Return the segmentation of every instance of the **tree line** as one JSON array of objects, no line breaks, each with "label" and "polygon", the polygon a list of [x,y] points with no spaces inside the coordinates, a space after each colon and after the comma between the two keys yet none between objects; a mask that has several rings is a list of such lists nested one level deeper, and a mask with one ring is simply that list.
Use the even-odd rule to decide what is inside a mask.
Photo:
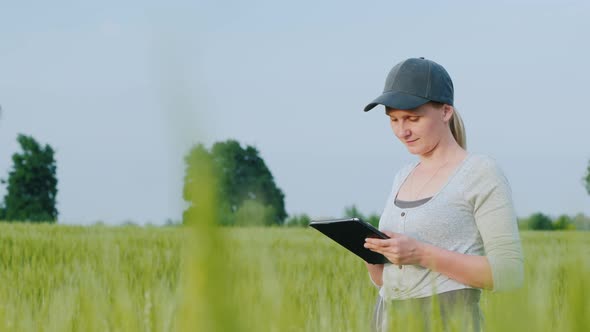
[{"label": "tree line", "polygon": [[553,218],[540,212],[536,212],[527,217],[518,219],[518,225],[520,230],[541,230],[545,231],[560,230],[579,230],[590,231],[590,217],[583,215],[585,214],[580,213],[574,216],[565,215],[561,215],[555,218]]},{"label": "tree line", "polygon": [[[217,223],[225,226],[238,225],[251,225],[268,226],[272,225],[295,226],[307,226],[312,219],[306,214],[296,214],[288,217],[285,207],[283,191],[278,187],[270,170],[261,156],[259,150],[249,144],[244,147],[235,139],[215,143],[208,149],[202,144],[194,145],[185,156],[185,176],[183,196],[188,205],[183,214],[183,222],[186,222],[187,216],[199,203],[194,194],[200,184],[194,182],[203,161],[208,162],[214,171],[216,194],[216,208]],[[1,183],[7,186],[6,194],[0,204],[0,220],[38,222],[56,222],[58,215],[56,206],[57,184],[55,150],[48,144],[42,145],[31,136],[20,134],[16,137],[21,150],[12,155],[13,164],[6,179],[0,179]],[[590,219],[582,214],[571,216],[563,215],[553,218],[539,212],[524,218],[519,218],[518,223],[520,229],[540,230],[590,230]],[[359,217],[377,227],[379,220],[379,215],[375,213],[364,215],[354,204],[345,208],[341,217]],[[582,182],[590,196],[590,160]]]}]

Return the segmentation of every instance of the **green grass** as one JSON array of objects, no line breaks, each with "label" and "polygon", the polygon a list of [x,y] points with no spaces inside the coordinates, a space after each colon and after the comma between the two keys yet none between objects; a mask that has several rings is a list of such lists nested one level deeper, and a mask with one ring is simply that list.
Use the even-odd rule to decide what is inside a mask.
[{"label": "green grass", "polygon": [[[256,228],[114,227],[81,227],[0,223],[0,331],[224,331],[231,330],[254,331],[367,331],[377,294],[361,261],[313,230],[293,228]],[[509,294],[484,292],[481,303],[487,331],[589,331],[590,324],[590,232],[523,232],[526,274],[525,287]]]}]

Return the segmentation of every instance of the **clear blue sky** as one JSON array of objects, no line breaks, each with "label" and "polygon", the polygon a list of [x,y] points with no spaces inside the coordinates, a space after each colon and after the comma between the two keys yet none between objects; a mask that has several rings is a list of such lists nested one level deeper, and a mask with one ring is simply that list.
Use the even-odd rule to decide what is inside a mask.
[{"label": "clear blue sky", "polygon": [[454,80],[456,104],[467,126],[468,150],[496,157],[510,181],[518,215],[523,216],[539,211],[552,215],[584,213],[590,215],[590,199],[580,181],[590,158],[590,114],[586,98],[590,73],[590,47],[587,41],[590,28],[590,5],[583,1],[527,1],[514,4],[508,1],[480,4],[471,2],[321,1],[278,2],[274,1],[169,1],[161,4],[151,1],[104,1],[92,4],[75,1],[39,2],[4,2],[0,8],[0,104],[4,109],[0,124],[0,177],[7,177],[18,133],[29,134],[57,149],[59,222],[84,224],[100,220],[110,223],[126,221],[162,223],[168,218],[179,219],[184,206],[181,197],[184,153],[196,142],[210,143],[230,137],[258,148],[285,194],[288,213],[307,213],[314,217],[340,216],[345,206],[355,203],[363,212],[381,212],[396,170],[413,158],[394,137],[381,108],[364,114],[361,108],[381,92],[387,71],[396,63],[408,57],[424,56],[443,64]]}]

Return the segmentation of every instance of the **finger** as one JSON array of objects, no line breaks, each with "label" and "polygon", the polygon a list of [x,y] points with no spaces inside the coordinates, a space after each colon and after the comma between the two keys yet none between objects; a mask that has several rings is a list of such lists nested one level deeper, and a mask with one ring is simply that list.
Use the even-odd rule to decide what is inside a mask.
[{"label": "finger", "polygon": [[379,246],[368,243],[365,243],[364,246],[365,248],[370,250],[376,252],[383,254],[385,252],[383,248]]},{"label": "finger", "polygon": [[370,251],[381,254],[383,255],[384,253],[381,249],[375,248],[369,248]]},{"label": "finger", "polygon": [[365,248],[371,251],[379,253],[383,253],[380,251],[382,250],[376,247],[365,246]]},{"label": "finger", "polygon": [[365,243],[370,243],[374,245],[385,246],[387,241],[386,239],[368,238],[366,238],[365,241]]},{"label": "finger", "polygon": [[378,248],[384,250],[391,247],[391,244],[386,240],[377,240],[371,239],[370,241],[366,241],[365,243],[366,245],[368,244],[369,246],[364,246],[367,248],[377,249]]},{"label": "finger", "polygon": [[369,243],[368,242],[364,244],[364,247],[371,250],[377,249],[381,249],[381,246],[375,244]]}]

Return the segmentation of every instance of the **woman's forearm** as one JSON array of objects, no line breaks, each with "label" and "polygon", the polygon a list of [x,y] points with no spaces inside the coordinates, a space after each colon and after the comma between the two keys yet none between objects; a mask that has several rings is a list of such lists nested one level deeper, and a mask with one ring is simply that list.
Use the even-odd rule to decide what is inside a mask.
[{"label": "woman's forearm", "polygon": [[492,271],[488,259],[484,256],[470,255],[458,253],[427,244],[422,243],[420,251],[420,265],[427,268],[445,275],[455,280],[467,285],[478,288],[493,289],[493,280]]},{"label": "woman's forearm", "polygon": [[374,284],[379,287],[382,286],[383,282],[382,280],[383,270],[384,265],[382,264],[374,264],[366,263],[365,261],[365,265],[366,265],[369,272],[370,277]]}]

